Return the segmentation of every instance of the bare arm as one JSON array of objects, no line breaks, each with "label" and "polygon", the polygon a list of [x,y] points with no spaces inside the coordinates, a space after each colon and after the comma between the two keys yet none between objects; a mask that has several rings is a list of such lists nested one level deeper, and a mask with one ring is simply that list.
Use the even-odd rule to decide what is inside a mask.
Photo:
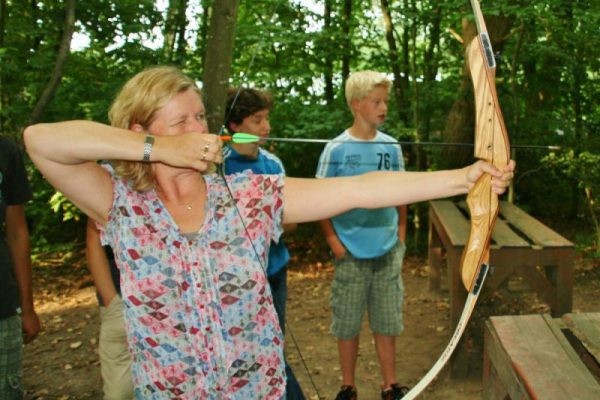
[{"label": "bare arm", "polygon": [[398,215],[398,237],[402,242],[406,242],[407,217],[408,205],[405,205],[397,207]]},{"label": "bare arm", "polygon": [[111,274],[109,261],[100,240],[99,233],[92,219],[88,219],[86,230],[86,257],[89,270],[93,278],[96,287],[104,305],[108,306],[111,302],[117,293]]},{"label": "bare arm", "polygon": [[285,205],[284,216],[284,223],[298,223],[326,219],[354,208],[378,208],[396,206],[467,193],[481,175],[486,172],[493,176],[492,182],[495,193],[503,193],[513,176],[514,162],[511,162],[505,171],[501,172],[490,164],[479,161],[463,169],[429,172],[398,172],[378,171],[356,176],[316,179],[287,178],[283,189]]},{"label": "bare arm", "polygon": [[334,230],[332,223],[330,219],[327,219],[319,221],[319,225],[322,231],[327,243],[335,258],[339,260],[339,259],[343,258],[346,253],[346,249]]},{"label": "bare arm", "polygon": [[34,308],[32,288],[32,275],[30,253],[29,235],[23,205],[9,205],[6,209],[6,238],[13,263],[14,270],[20,297],[20,301],[22,312],[22,322],[24,338],[25,343],[32,341],[37,335],[40,329],[40,322]]},{"label": "bare arm", "polygon": [[[140,161],[143,156],[145,133],[137,131],[122,129],[87,121],[68,121],[58,123],[33,125],[25,129],[24,138],[29,155],[38,168],[53,186],[60,191],[86,214],[104,225],[112,202],[112,184],[109,174],[95,161],[113,159],[135,161]],[[156,137],[150,161],[161,162],[173,166],[193,168],[202,171],[207,169],[210,161],[219,162],[220,142],[215,135],[189,133],[182,135]],[[204,161],[200,159],[207,142],[211,146]]]}]

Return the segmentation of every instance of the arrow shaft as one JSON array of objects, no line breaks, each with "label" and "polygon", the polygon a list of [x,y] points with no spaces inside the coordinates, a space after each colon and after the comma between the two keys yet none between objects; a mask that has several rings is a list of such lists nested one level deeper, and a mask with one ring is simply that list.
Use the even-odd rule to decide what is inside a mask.
[{"label": "arrow shaft", "polygon": [[[325,144],[329,143],[350,144],[364,144],[368,145],[383,144],[409,146],[427,146],[450,147],[473,147],[474,143],[458,143],[436,142],[431,142],[397,141],[393,142],[387,141],[345,141],[329,139],[309,138],[294,138],[272,137],[257,137],[256,142],[263,141],[272,142],[295,143]],[[532,149],[561,150],[561,146],[529,145],[511,145],[511,148]],[[235,137],[229,136],[221,136],[222,141],[233,141],[235,144]]]}]

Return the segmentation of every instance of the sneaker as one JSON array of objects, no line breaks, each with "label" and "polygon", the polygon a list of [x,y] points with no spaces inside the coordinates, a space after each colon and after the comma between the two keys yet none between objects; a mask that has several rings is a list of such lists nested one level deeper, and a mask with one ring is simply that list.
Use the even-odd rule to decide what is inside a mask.
[{"label": "sneaker", "polygon": [[396,383],[395,383],[391,385],[391,388],[381,392],[381,399],[384,400],[398,400],[403,398],[405,394],[409,393],[409,388],[404,386],[400,386]]},{"label": "sneaker", "polygon": [[356,389],[352,386],[348,385],[343,385],[337,395],[335,400],[357,400],[357,393]]}]

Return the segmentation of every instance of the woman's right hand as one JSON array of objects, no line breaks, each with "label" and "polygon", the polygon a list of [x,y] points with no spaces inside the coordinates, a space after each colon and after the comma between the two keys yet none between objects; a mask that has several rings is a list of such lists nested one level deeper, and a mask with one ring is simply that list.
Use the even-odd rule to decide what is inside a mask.
[{"label": "woman's right hand", "polygon": [[151,161],[162,162],[174,167],[191,168],[203,172],[210,168],[212,163],[222,163],[222,143],[218,135],[193,132],[180,135],[170,136],[155,136],[156,158],[151,157]]}]

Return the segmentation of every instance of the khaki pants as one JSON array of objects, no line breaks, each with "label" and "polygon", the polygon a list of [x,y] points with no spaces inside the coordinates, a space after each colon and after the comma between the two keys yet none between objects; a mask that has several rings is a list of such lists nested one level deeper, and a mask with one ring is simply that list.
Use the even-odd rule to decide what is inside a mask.
[{"label": "khaki pants", "polygon": [[99,353],[101,365],[101,373],[103,381],[103,386],[104,400],[129,400],[134,398],[131,371],[131,358],[127,346],[127,338],[122,311],[123,305],[120,296],[116,296],[107,307],[100,307],[100,313],[101,323],[99,345]]}]

